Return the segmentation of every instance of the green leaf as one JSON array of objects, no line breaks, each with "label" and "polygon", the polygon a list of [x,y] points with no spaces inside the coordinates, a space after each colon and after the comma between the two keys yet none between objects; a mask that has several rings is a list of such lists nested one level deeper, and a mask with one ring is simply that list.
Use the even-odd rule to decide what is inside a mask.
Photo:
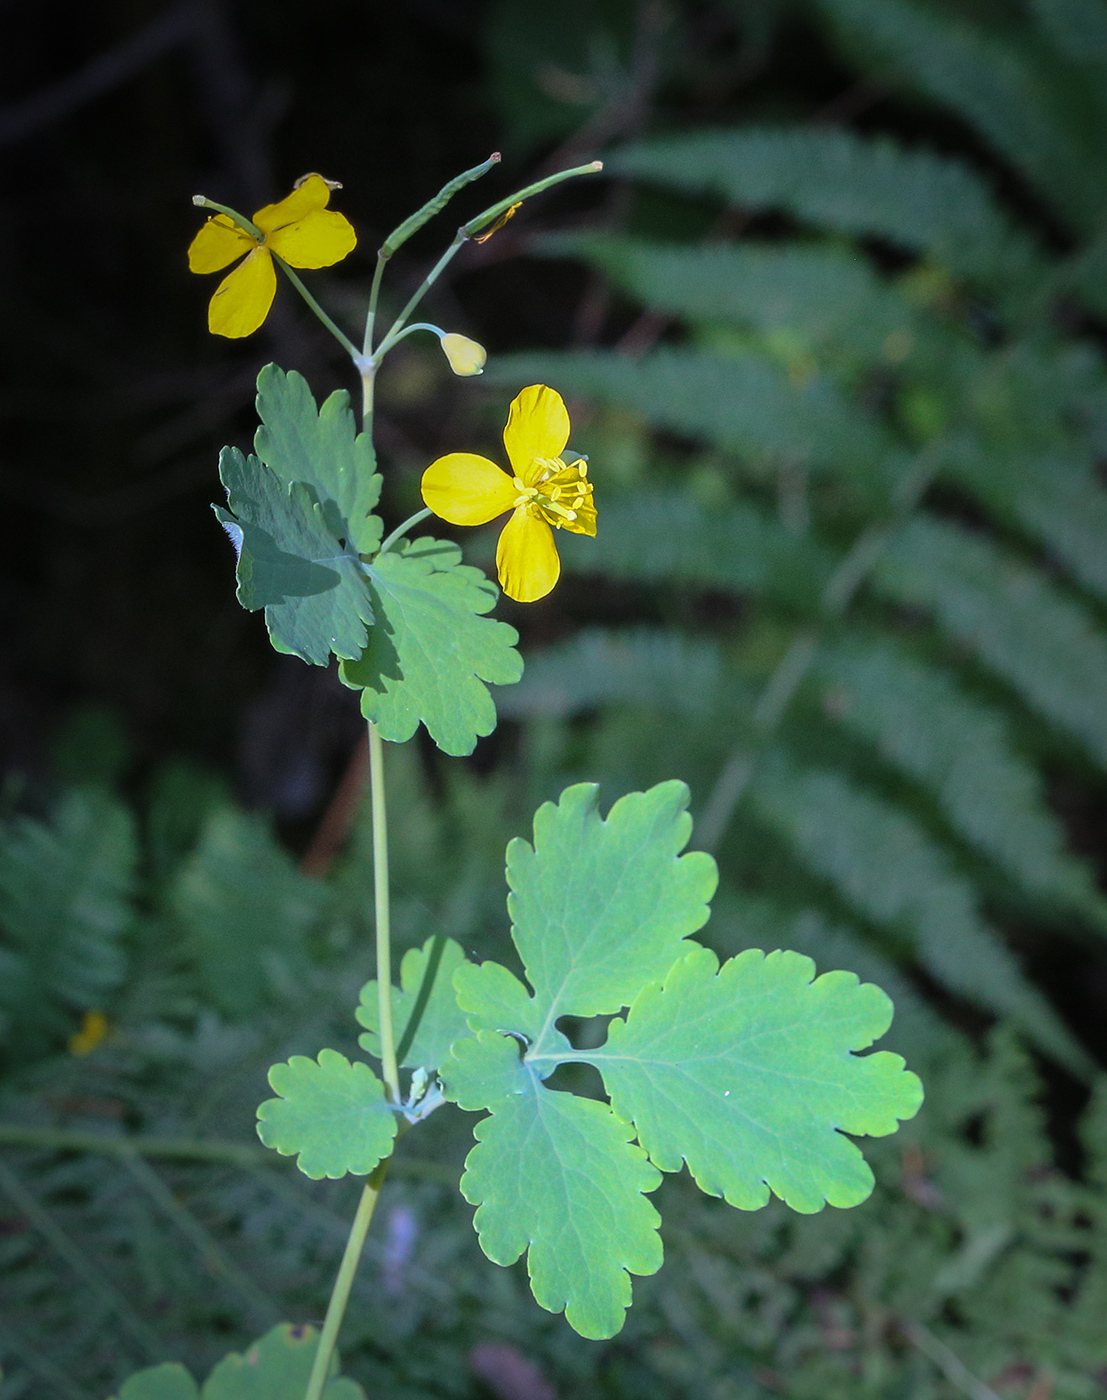
[{"label": "green leaf", "polygon": [[344,389],[332,393],[318,410],[306,380],[295,371],[286,374],[272,363],[262,369],[258,377],[257,407],[262,423],[255,435],[255,453],[287,486],[299,480],[311,486],[320,502],[333,502],[358,554],[372,554],[380,546],[383,522],[372,513],[379,500],[382,480],[377,471],[370,433],[357,433],[348,393]]},{"label": "green leaf", "polygon": [[237,547],[238,601],[251,612],[263,607],[274,647],[317,665],[326,665],[331,655],[352,659],[362,653],[374,612],[361,556],[371,554],[380,545],[382,525],[372,512],[381,491],[368,436],[356,435],[346,392],[333,393],[318,412],[307,384],[297,373],[287,375],[270,364],[259,375],[258,409],[263,421],[255,439],[257,457],[228,446],[220,455],[220,477],[228,493],[229,512],[217,507],[216,514]]},{"label": "green leaf", "polygon": [[[507,848],[508,906],[513,924],[513,937],[545,1024],[552,1025],[562,1015],[588,1016],[616,1012],[629,1004],[645,984],[663,977],[681,951],[683,940],[706,924],[718,877],[714,860],[702,851],[681,855],[692,833],[687,785],[674,780],[619,799],[604,821],[598,813],[599,787],[582,783],[564,790],[558,804],[543,803],[534,819],[534,847],[518,837]],[[457,973],[458,995],[469,984],[469,969]]]},{"label": "green leaf", "polygon": [[[243,1353],[230,1353],[215,1366],[203,1388],[201,1400],[301,1400],[306,1388],[318,1344],[318,1331],[312,1326],[280,1323]],[[349,1379],[337,1377],[339,1358],[333,1355],[330,1369],[331,1376],[322,1393],[322,1400],[366,1400],[361,1386]]]},{"label": "green leaf", "polygon": [[624,1020],[613,1021],[605,1048],[588,1056],[601,1072],[616,1115],[634,1124],[641,1144],[662,1171],[678,1171],[685,1161],[701,1189],[747,1211],[767,1204],[771,1191],[797,1211],[813,1214],[827,1203],[841,1207],[857,1205],[871,1193],[874,1178],[859,1149],[844,1134],[888,1135],[922,1103],[922,1085],[899,1056],[886,1052],[857,1057],[890,1027],[893,1007],[885,993],[848,972],[829,972],[815,980],[815,963],[798,953],[746,951],[721,967],[712,951],[697,948],[675,964],[663,984],[644,988]]},{"label": "green leaf", "polygon": [[630,1274],[651,1275],[663,1261],[657,1212],[644,1196],[660,1184],[660,1174],[631,1140],[630,1126],[617,1120],[606,1105],[570,1094],[549,1091],[521,1065],[516,1041],[487,1030],[477,1038],[460,1042],[447,1066],[447,1086],[464,1108],[492,1107],[493,1112],[474,1129],[479,1144],[469,1153],[460,1189],[467,1200],[478,1207],[474,1221],[484,1253],[497,1264],[510,1265],[528,1250],[528,1270],[536,1301],[551,1312],[565,1311],[567,1321],[585,1338],[606,1338],[619,1331],[631,1302]]},{"label": "green leaf", "polygon": [[1077,600],[1064,594],[1040,572],[985,538],[951,522],[920,513],[891,542],[875,566],[873,582],[878,591],[896,601],[931,611],[941,627],[1020,693],[1034,709],[1082,743],[1101,767],[1107,768],[1107,643],[1095,620]]},{"label": "green leaf", "polygon": [[116,1400],[199,1400],[200,1392],[197,1384],[184,1366],[177,1362],[170,1362],[145,1369],[130,1376],[117,1393]]},{"label": "green leaf", "polygon": [[[401,961],[401,988],[393,988],[392,1004],[397,1053],[401,1067],[435,1069],[441,1064],[453,1042],[465,1034],[468,1028],[465,1014],[458,1005],[453,983],[454,972],[467,962],[464,951],[453,939],[438,934],[428,939],[421,948],[408,949]],[[378,983],[373,979],[363,987],[355,1014],[359,1023],[368,1029],[359,1038],[360,1047],[380,1059]],[[415,1026],[411,1027],[413,1012],[417,1018]]]},{"label": "green leaf", "polygon": [[508,625],[483,616],[493,608],[499,592],[478,569],[461,564],[458,546],[424,538],[379,556],[367,569],[377,621],[356,660],[346,659],[340,669],[345,684],[362,690],[362,713],[378,726],[383,739],[401,743],[412,736],[421,720],[438,746],[454,756],[471,753],[478,737],[491,733],[496,723],[495,706],[484,682],[502,685],[519,680],[523,664],[515,648],[518,633]]},{"label": "green leaf", "polygon": [[220,455],[220,477],[228,492],[229,512],[216,507],[214,511],[237,547],[238,602],[249,611],[265,608],[266,622],[274,647],[315,665],[327,665],[332,653],[339,658],[354,658],[364,649],[368,627],[374,617],[365,569],[351,540],[340,533],[343,527],[329,515],[313,488],[304,482],[285,483],[258,459],[228,446]]},{"label": "green leaf", "polygon": [[258,1134],[264,1144],[287,1156],[298,1153],[298,1168],[311,1179],[342,1177],[348,1173],[367,1176],[389,1153],[396,1131],[396,1118],[386,1099],[384,1085],[363,1062],[351,1062],[334,1050],[322,1049],[316,1061],[300,1055],[269,1069],[269,1084],[280,1097],[263,1102],[258,1109]]},{"label": "green leaf", "polygon": [[[526,1250],[535,1298],[587,1337],[607,1337],[620,1329],[631,1295],[629,1274],[651,1274],[662,1262],[657,1215],[644,1196],[660,1183],[656,1169],[677,1170],[686,1158],[702,1187],[751,1208],[766,1203],[770,1187],[802,1210],[857,1203],[871,1190],[871,1173],[843,1132],[886,1134],[919,1107],[921,1088],[897,1055],[853,1056],[889,1027],[892,1005],[884,994],[847,973],[830,974],[812,985],[814,964],[797,954],[744,954],[720,972],[714,955],[686,938],[704,925],[716,881],[715,863],[703,853],[681,854],[690,834],[686,786],[672,781],[622,798],[601,821],[595,785],[575,785],[536,813],[534,846],[517,839],[507,848],[512,934],[533,992],[497,962],[459,966],[454,983],[473,1034],[455,1041],[439,1070],[446,1096],[467,1110],[489,1109],[461,1180],[484,1249],[495,1262],[513,1264]],[[612,1104],[547,1088],[542,1081],[571,1062],[592,1064],[604,1076]],[[607,1046],[574,1049],[558,1020],[618,1013],[630,1006],[626,1018],[612,1021]]]}]

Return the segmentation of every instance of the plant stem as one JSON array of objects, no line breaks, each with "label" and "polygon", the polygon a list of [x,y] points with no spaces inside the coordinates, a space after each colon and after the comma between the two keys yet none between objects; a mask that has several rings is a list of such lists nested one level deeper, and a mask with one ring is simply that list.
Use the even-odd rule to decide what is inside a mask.
[{"label": "plant stem", "polygon": [[515,205],[561,182],[579,175],[598,172],[603,169],[601,161],[592,162],[550,175],[499,201],[459,228],[453,241],[420,285],[382,340],[371,358],[379,362],[395,342],[418,304],[462,246],[481,230]]},{"label": "plant stem", "polygon": [[371,287],[363,341],[363,354],[367,359],[372,353],[372,342],[381,284],[383,276],[390,254],[386,254],[383,248],[378,253],[377,261]]},{"label": "plant stem", "polygon": [[361,356],[356,346],[323,309],[290,265],[276,253],[271,253],[272,258],[289,279],[311,310],[344,348],[356,364],[360,364]]},{"label": "plant stem", "polygon": [[[369,722],[370,785],[373,834],[374,880],[376,924],[376,962],[382,1071],[389,1098],[398,1106],[401,1097],[392,1019],[389,884],[387,830],[383,764],[383,744],[375,724]],[[335,1346],[369,1227],[391,1159],[386,1157],[371,1173],[361,1196],[329,1302],[304,1400],[319,1400],[326,1383]]]},{"label": "plant stem", "polygon": [[390,548],[412,528],[423,520],[433,514],[431,508],[424,508],[411,516],[389,534],[381,544],[378,554],[386,553]]},{"label": "plant stem", "polygon": [[401,1100],[392,1013],[392,994],[387,820],[384,781],[383,746],[377,726],[369,722],[370,782],[373,840],[374,882],[376,927],[376,963],[382,1075],[393,1103],[398,1105]]},{"label": "plant stem", "polygon": [[338,1334],[367,1235],[389,1164],[387,1158],[371,1174],[363,1190],[329,1302],[304,1400],[319,1400],[327,1380]]}]

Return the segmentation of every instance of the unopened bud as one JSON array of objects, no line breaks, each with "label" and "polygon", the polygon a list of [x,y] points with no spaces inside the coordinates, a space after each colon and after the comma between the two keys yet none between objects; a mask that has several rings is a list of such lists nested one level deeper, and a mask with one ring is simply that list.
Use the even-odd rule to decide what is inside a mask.
[{"label": "unopened bud", "polygon": [[444,333],[440,339],[440,344],[454,374],[461,377],[468,377],[482,374],[487,358],[487,353],[484,347],[474,340],[457,333]]}]

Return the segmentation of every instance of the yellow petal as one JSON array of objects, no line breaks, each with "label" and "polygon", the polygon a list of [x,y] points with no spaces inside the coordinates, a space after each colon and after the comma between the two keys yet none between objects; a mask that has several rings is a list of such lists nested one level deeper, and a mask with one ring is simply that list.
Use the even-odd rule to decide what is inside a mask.
[{"label": "yellow petal", "polygon": [[255,240],[229,218],[221,214],[207,219],[194,238],[188,250],[189,269],[196,273],[210,273],[220,270],[255,247]]},{"label": "yellow petal", "polygon": [[560,573],[560,563],[552,531],[548,525],[526,507],[518,507],[502,531],[497,548],[496,563],[501,587],[507,596],[519,602],[532,602],[544,597],[554,588]]},{"label": "yellow petal", "polygon": [[330,188],[321,176],[312,173],[286,198],[276,203],[264,206],[253,215],[253,223],[266,234],[304,218],[312,212],[326,207],[330,197]]},{"label": "yellow petal", "polygon": [[511,404],[508,422],[504,431],[504,443],[515,474],[529,486],[537,484],[545,472],[546,466],[535,466],[536,462],[548,463],[559,457],[569,438],[570,426],[568,414],[561,396],[554,390],[542,385],[525,388]]},{"label": "yellow petal", "polygon": [[243,338],[259,328],[264,321],[273,301],[276,288],[276,276],[271,256],[265,248],[257,248],[220,283],[209,305],[209,331],[230,338]]},{"label": "yellow petal", "polygon": [[469,526],[481,525],[512,508],[518,495],[511,478],[490,460],[475,454],[453,453],[436,460],[424,472],[421,487],[424,502],[435,514],[453,524]]},{"label": "yellow petal", "polygon": [[328,210],[314,210],[303,217],[270,233],[267,238],[267,246],[292,266],[299,268],[316,268],[333,265],[349,254],[357,244],[357,236],[352,226],[342,213]]}]

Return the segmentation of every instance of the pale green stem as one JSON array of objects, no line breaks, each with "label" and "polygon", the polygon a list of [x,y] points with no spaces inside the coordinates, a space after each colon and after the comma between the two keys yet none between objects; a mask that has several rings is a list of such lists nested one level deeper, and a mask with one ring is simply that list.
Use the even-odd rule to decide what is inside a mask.
[{"label": "pale green stem", "polygon": [[416,525],[434,513],[430,508],[424,508],[411,516],[387,536],[381,545],[378,554],[383,554],[389,551],[394,544]]},{"label": "pale green stem", "polygon": [[501,200],[460,227],[453,241],[415,292],[373,354],[372,359],[377,363],[394,344],[415,308],[464,244],[511,207],[559,183],[582,174],[596,173],[603,169],[601,161],[593,162],[551,175]]},{"label": "pale green stem", "polygon": [[392,1014],[392,993],[387,821],[384,779],[383,745],[377,726],[369,722],[370,788],[373,840],[374,883],[376,926],[376,963],[382,1074],[392,1102],[398,1105],[401,1099]]},{"label": "pale green stem", "polygon": [[336,1342],[366,1238],[389,1164],[387,1158],[371,1174],[363,1190],[328,1306],[304,1400],[319,1400],[327,1381]]},{"label": "pale green stem", "polygon": [[386,255],[383,250],[378,253],[376,266],[371,287],[363,343],[363,354],[367,359],[372,353],[372,342],[380,290],[384,272],[390,255]]},{"label": "pale green stem", "polygon": [[322,323],[340,343],[358,366],[361,362],[362,356],[352,341],[323,309],[290,265],[276,253],[271,253],[273,259],[289,279],[309,307]]}]

